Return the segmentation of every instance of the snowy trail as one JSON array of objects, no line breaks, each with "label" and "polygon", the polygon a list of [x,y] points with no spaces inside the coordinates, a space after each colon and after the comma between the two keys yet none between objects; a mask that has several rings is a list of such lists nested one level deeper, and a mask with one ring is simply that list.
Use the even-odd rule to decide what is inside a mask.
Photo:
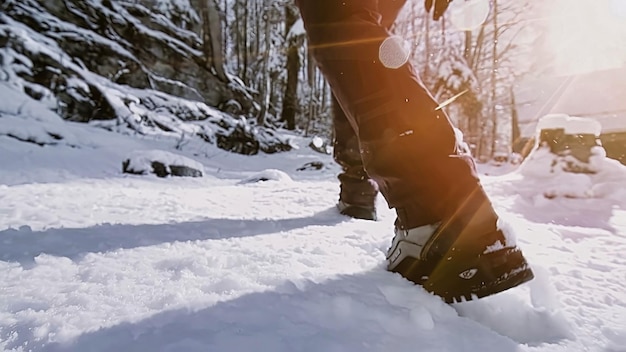
[{"label": "snowy trail", "polygon": [[[336,186],[331,183],[302,183],[284,186],[272,182],[256,185],[237,186],[241,197],[255,199],[249,206],[252,219],[241,219],[240,208],[217,204],[234,192],[232,186],[192,185],[194,196],[216,206],[210,213],[220,219],[162,225],[141,225],[134,222],[182,221],[200,218],[211,206],[201,203],[195,214],[182,204],[189,197],[181,197],[177,187],[163,189],[158,197],[168,204],[175,203],[178,207],[144,206],[145,194],[151,182],[133,182],[134,193],[127,191],[128,179],[99,183],[96,191],[65,206],[62,195],[80,194],[84,187],[95,182],[11,187],[15,192],[4,199],[8,207],[18,207],[10,201],[41,192],[36,209],[26,217],[38,229],[68,224],[84,228],[35,230],[3,230],[3,280],[3,337],[7,348],[40,346],[45,350],[69,348],[63,343],[82,332],[93,332],[78,339],[75,350],[147,349],[170,345],[171,349],[213,346],[218,350],[243,350],[261,343],[279,343],[272,350],[315,350],[348,347],[357,342],[374,350],[384,350],[395,344],[402,350],[420,341],[439,347],[441,334],[426,333],[418,339],[420,330],[432,331],[438,320],[454,322],[445,329],[450,335],[460,328],[472,330],[472,321],[456,320],[454,310],[401,279],[385,272],[381,267],[389,220],[375,223],[348,221],[335,213],[324,199],[333,198]],[[133,215],[128,224],[100,226],[80,212],[94,214],[90,205],[97,199],[99,222],[120,221],[119,193],[126,193],[124,211]],[[278,211],[281,217],[300,214],[300,218],[280,218],[266,210],[264,220],[253,219],[267,206],[267,200],[283,193],[291,211]],[[474,345],[483,349],[493,345],[493,332],[477,326],[488,339],[467,335]],[[84,220],[80,224],[70,219],[48,216],[53,211]],[[204,336],[187,347],[185,335],[190,334]],[[499,338],[505,346],[516,347],[507,339]]]},{"label": "snowy trail", "polygon": [[[564,329],[563,317],[547,309],[538,311],[525,301],[520,288],[519,297],[508,293],[491,301],[471,302],[457,309],[471,320],[459,319],[455,310],[382,268],[383,252],[387,245],[392,214],[383,211],[383,220],[375,223],[344,219],[328,208],[337,186],[331,182],[299,182],[285,185],[275,182],[247,185],[226,185],[220,180],[196,181],[174,180],[175,184],[163,188],[163,181],[123,178],[51,184],[22,185],[5,188],[2,209],[22,209],[5,220],[0,253],[4,286],[2,335],[6,348],[41,346],[41,350],[112,350],[178,349],[243,350],[262,343],[274,350],[387,350],[392,347],[407,351],[417,344],[428,350],[455,350],[459,347],[488,351],[517,350],[517,342],[535,344],[557,342],[570,333]],[[487,327],[502,322],[501,314],[528,320],[521,326],[515,321],[497,333]],[[18,226],[20,214],[30,227],[17,230],[5,228]],[[21,203],[26,198],[36,199],[36,206]],[[79,334],[76,345],[65,345]],[[269,206],[282,203],[290,208]],[[235,207],[227,199],[238,202]]]},{"label": "snowy trail", "polygon": [[[622,206],[611,201],[556,199],[549,202],[534,196],[533,184],[511,177],[485,177],[485,185],[503,217],[514,226],[521,244],[538,277],[530,284],[487,299],[449,306],[403,279],[384,270],[384,254],[389,242],[394,217],[380,199],[380,222],[355,221],[338,215],[333,208],[338,184],[328,173],[289,181],[239,184],[250,173],[246,170],[239,178],[165,179],[138,177],[85,178],[54,176],[51,182],[26,183],[12,182],[0,186],[0,351],[37,351],[245,351],[256,349],[271,351],[589,351],[613,352],[626,351],[626,301],[623,286],[626,279],[626,214]],[[271,163],[264,159],[257,164],[259,170]]]}]

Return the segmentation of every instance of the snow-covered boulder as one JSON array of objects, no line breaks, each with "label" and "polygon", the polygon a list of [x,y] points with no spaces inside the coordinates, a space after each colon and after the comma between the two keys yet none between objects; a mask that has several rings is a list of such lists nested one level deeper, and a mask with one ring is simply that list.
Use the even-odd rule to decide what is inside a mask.
[{"label": "snow-covered boulder", "polygon": [[578,118],[561,114],[549,115],[540,121],[537,128],[537,142],[535,148],[521,165],[519,171],[527,179],[532,180],[533,187],[542,192],[544,197],[551,199],[560,197],[571,198],[620,198],[626,196],[626,167],[615,160],[607,158],[605,150],[597,141],[600,131],[600,126],[598,122],[592,119]]},{"label": "snow-covered boulder", "polygon": [[266,169],[250,176],[241,181],[240,180],[240,184],[245,184],[261,182],[268,181],[277,181],[283,183],[293,182],[292,181],[291,177],[283,171],[275,169]]},{"label": "snow-covered boulder", "polygon": [[313,162],[308,162],[306,163],[302,166],[298,168],[297,167],[297,171],[302,171],[319,170],[324,169],[326,166],[323,162],[319,161],[311,161]]},{"label": "snow-covered boulder", "polygon": [[216,145],[222,149],[244,155],[256,155],[261,151],[267,153],[273,153],[291,150],[293,148],[289,139],[284,137],[272,130],[260,127],[250,125],[245,119],[235,120],[223,120],[220,125],[221,129],[216,132]]},{"label": "snow-covered boulder", "polygon": [[597,173],[607,154],[602,147],[599,137],[602,128],[598,121],[588,118],[572,117],[565,114],[551,114],[542,118],[537,125],[536,142],[534,149],[522,165],[526,173],[548,175],[562,171],[577,173]]},{"label": "snow-covered boulder", "polygon": [[[583,165],[571,157],[556,157],[546,148],[533,151],[532,158],[526,159],[520,167],[519,172],[528,183],[528,187],[548,199],[559,198],[595,198],[612,199],[616,201],[621,201],[626,198],[626,166],[620,164],[617,160],[611,159],[600,153],[592,157],[589,163]],[[573,165],[581,165],[594,172],[571,172]]]},{"label": "snow-covered boulder", "polygon": [[134,151],[122,164],[123,172],[133,174],[144,175],[152,173],[160,177],[174,176],[187,177],[202,177],[204,173],[204,169],[203,165],[196,161],[180,155],[160,150],[150,150],[148,151]]}]

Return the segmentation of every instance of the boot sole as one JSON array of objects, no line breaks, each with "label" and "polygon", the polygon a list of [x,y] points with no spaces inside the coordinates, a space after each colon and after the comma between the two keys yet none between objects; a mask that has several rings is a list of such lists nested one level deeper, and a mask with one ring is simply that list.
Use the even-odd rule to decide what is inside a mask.
[{"label": "boot sole", "polygon": [[397,272],[409,280],[424,287],[428,291],[440,296],[446,303],[453,303],[473,300],[502,292],[520,285],[533,279],[534,275],[522,253],[518,248],[505,248],[489,253],[475,254],[451,251],[445,259],[428,262],[411,257],[407,257],[391,271]]}]

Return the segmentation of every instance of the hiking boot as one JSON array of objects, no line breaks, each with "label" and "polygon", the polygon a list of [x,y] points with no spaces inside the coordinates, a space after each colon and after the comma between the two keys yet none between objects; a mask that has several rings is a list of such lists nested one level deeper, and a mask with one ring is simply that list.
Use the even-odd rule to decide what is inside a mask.
[{"label": "hiking boot", "polygon": [[[373,220],[377,219],[376,209],[375,205],[378,192],[377,184],[372,180],[368,178],[364,171],[358,173],[349,168],[347,171],[339,175],[340,185],[340,192],[337,207],[340,213],[347,216],[358,219]],[[353,173],[348,173],[349,170]]]},{"label": "hiking boot", "polygon": [[347,203],[341,200],[336,205],[340,213],[340,214],[351,217],[357,219],[370,220],[377,221],[377,214],[375,206],[356,205]]},{"label": "hiking boot", "polygon": [[495,219],[484,218],[484,214],[489,214],[490,204],[483,204],[478,207],[472,207],[471,201],[459,208],[459,212],[470,210],[462,216],[458,215],[445,222],[408,229],[397,226],[392,244],[387,253],[388,270],[400,274],[407,279],[422,286],[428,291],[440,296],[448,303],[452,303],[470,300],[487,296],[501,292],[531,280],[534,276],[521,251],[516,246],[514,238],[509,238],[496,227]]}]

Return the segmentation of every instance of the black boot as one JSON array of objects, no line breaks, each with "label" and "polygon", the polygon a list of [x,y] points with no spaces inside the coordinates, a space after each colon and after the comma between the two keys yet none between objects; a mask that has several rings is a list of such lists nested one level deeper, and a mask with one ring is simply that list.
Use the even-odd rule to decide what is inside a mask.
[{"label": "black boot", "polygon": [[335,160],[342,168],[342,172],[338,176],[340,183],[340,192],[339,201],[337,207],[340,213],[344,215],[359,219],[372,220],[377,220],[375,203],[378,193],[378,185],[369,177],[364,169],[359,146],[358,138],[354,131],[341,107],[333,95],[332,104],[332,111],[335,140],[333,146]]},{"label": "black boot", "polygon": [[407,279],[423,286],[426,290],[439,296],[449,303],[465,301],[498,293],[531,280],[534,276],[524,257],[511,236],[506,236],[497,226],[497,217],[482,189],[477,189],[449,218],[436,224],[407,229],[401,227],[402,217],[406,216],[403,210],[399,210],[399,217],[392,245],[387,254],[388,270],[399,273]]},{"label": "black boot", "polygon": [[363,171],[363,175],[359,177],[359,174],[351,175],[351,170],[344,170],[344,172],[338,176],[341,184],[340,198],[336,206],[341,214],[354,218],[368,220],[377,220],[377,216],[375,203],[378,192],[377,186]]}]

